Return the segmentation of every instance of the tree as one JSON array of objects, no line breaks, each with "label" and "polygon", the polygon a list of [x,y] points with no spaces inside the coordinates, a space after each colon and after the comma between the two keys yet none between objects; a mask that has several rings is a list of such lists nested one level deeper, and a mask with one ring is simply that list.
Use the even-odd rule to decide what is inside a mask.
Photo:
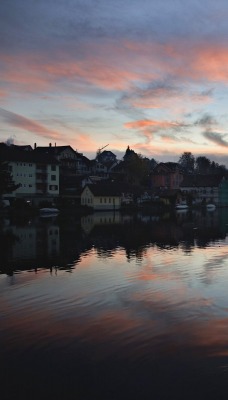
[{"label": "tree", "polygon": [[11,173],[9,169],[9,165],[5,162],[0,161],[0,196],[1,198],[3,194],[7,194],[12,192],[18,188],[19,186],[14,183]]},{"label": "tree", "polygon": [[226,171],[226,166],[224,165],[220,165],[214,161],[212,161],[211,164],[210,168],[210,172],[213,174],[224,175],[226,175],[227,169]]},{"label": "tree", "polygon": [[207,157],[203,156],[200,156],[196,158],[196,169],[197,173],[202,174],[207,174],[211,172],[211,162]]},{"label": "tree", "polygon": [[150,161],[150,169],[152,170],[158,165],[158,161],[156,161],[153,157]]},{"label": "tree", "polygon": [[195,158],[192,154],[191,152],[184,152],[179,159],[178,164],[188,173],[193,173],[194,171],[195,162]]},{"label": "tree", "polygon": [[134,184],[145,184],[147,180],[150,170],[150,160],[146,158],[145,158],[140,154],[138,154],[132,150],[131,150],[128,145],[124,158],[124,166],[126,174],[126,178],[129,183]]}]

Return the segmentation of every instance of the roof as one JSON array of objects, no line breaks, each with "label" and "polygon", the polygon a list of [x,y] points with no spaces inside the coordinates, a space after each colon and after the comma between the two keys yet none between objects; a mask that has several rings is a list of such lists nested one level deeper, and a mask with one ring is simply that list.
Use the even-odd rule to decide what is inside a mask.
[{"label": "roof", "polygon": [[71,152],[75,152],[75,151],[70,145],[60,146],[53,146],[49,145],[50,146],[38,146],[33,150],[36,152],[44,154],[43,153],[49,154],[55,156],[60,154],[65,150],[67,149],[73,151]]},{"label": "roof", "polygon": [[40,154],[33,151],[30,151],[24,150],[16,146],[8,146],[4,143],[0,143],[0,160],[6,162],[22,162],[35,163],[54,164],[58,164],[58,161],[53,157],[47,154]]},{"label": "roof", "polygon": [[168,174],[176,172],[176,171],[183,172],[183,168],[177,163],[173,162],[168,162],[164,163],[162,162],[155,166],[152,172],[154,174]]},{"label": "roof", "polygon": [[23,150],[28,151],[32,151],[33,149],[31,145],[18,145],[12,144],[9,146],[13,147]]},{"label": "roof", "polygon": [[145,190],[137,186],[123,183],[112,182],[109,180],[110,181],[105,181],[99,182],[95,184],[87,184],[85,187],[87,186],[95,196],[119,196],[125,193],[136,195],[141,195]]},{"label": "roof", "polygon": [[222,179],[221,175],[212,175],[206,174],[208,175],[186,175],[180,185],[180,187],[218,187]]},{"label": "roof", "polygon": [[120,196],[122,192],[121,188],[120,186],[113,183],[105,183],[101,182],[103,183],[92,184],[86,185],[84,189],[87,187],[88,187],[95,197],[96,196]]},{"label": "roof", "polygon": [[82,154],[74,150],[70,145],[60,146],[52,146],[48,145],[50,146],[39,147],[41,146],[35,148],[34,151],[40,154],[48,154],[53,156],[56,157],[60,155],[66,150],[70,150],[75,156],[74,160],[79,159],[85,163],[86,165],[90,164],[90,160]]}]

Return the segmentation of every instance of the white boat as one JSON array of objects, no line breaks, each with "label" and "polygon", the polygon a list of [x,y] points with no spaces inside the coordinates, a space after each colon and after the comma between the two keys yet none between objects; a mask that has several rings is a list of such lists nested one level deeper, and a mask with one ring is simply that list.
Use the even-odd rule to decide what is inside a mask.
[{"label": "white boat", "polygon": [[215,210],[216,206],[214,204],[208,203],[206,206],[207,209],[210,210]]},{"label": "white boat", "polygon": [[184,202],[176,204],[175,208],[178,210],[187,210],[188,208],[188,207],[187,203]]},{"label": "white boat", "polygon": [[41,209],[40,210],[40,216],[44,217],[49,216],[57,216],[59,214],[59,210],[56,208],[43,208]]}]

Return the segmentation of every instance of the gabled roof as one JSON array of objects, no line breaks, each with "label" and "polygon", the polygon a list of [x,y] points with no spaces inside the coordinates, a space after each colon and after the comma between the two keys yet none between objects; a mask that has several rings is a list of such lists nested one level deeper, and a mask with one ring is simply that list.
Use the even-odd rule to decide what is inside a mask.
[{"label": "gabled roof", "polygon": [[180,187],[218,187],[222,179],[221,175],[186,175],[180,185]]},{"label": "gabled roof", "polygon": [[84,191],[86,187],[88,187],[95,197],[96,196],[120,196],[122,192],[120,187],[113,183],[98,183],[96,184],[86,185],[84,189]]},{"label": "gabled roof", "polygon": [[169,174],[177,172],[175,171],[183,172],[182,169],[182,168],[178,163],[172,162],[166,162],[164,163],[162,162],[155,166],[152,172],[152,174],[162,174],[166,173]]},{"label": "gabled roof", "polygon": [[26,151],[32,151],[33,149],[31,145],[17,145],[13,144],[9,146],[13,147]]},{"label": "gabled roof", "polygon": [[45,154],[43,153],[49,154],[55,156],[60,155],[63,151],[68,150],[70,150],[75,153],[75,151],[70,145],[60,146],[52,146],[48,145],[50,146],[37,146],[34,150],[35,152]]},{"label": "gabled roof", "polygon": [[0,159],[1,161],[10,162],[20,162],[50,164],[59,164],[57,160],[54,157],[50,156],[52,155],[35,153],[34,150],[32,151],[23,150],[23,149],[13,146],[8,146],[4,143],[0,143]]},{"label": "gabled roof", "polygon": [[91,160],[90,160],[85,156],[83,154],[79,153],[76,152],[77,159],[79,159],[85,163],[85,164],[89,165],[91,164]]}]

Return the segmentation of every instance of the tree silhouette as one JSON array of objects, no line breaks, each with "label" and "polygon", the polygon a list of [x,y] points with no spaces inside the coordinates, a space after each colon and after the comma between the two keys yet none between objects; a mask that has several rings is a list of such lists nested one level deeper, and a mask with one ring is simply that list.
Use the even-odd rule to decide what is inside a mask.
[{"label": "tree silhouette", "polygon": [[3,194],[7,194],[12,192],[18,188],[19,186],[14,183],[9,167],[8,163],[0,161],[0,197],[4,196],[3,195]]}]

